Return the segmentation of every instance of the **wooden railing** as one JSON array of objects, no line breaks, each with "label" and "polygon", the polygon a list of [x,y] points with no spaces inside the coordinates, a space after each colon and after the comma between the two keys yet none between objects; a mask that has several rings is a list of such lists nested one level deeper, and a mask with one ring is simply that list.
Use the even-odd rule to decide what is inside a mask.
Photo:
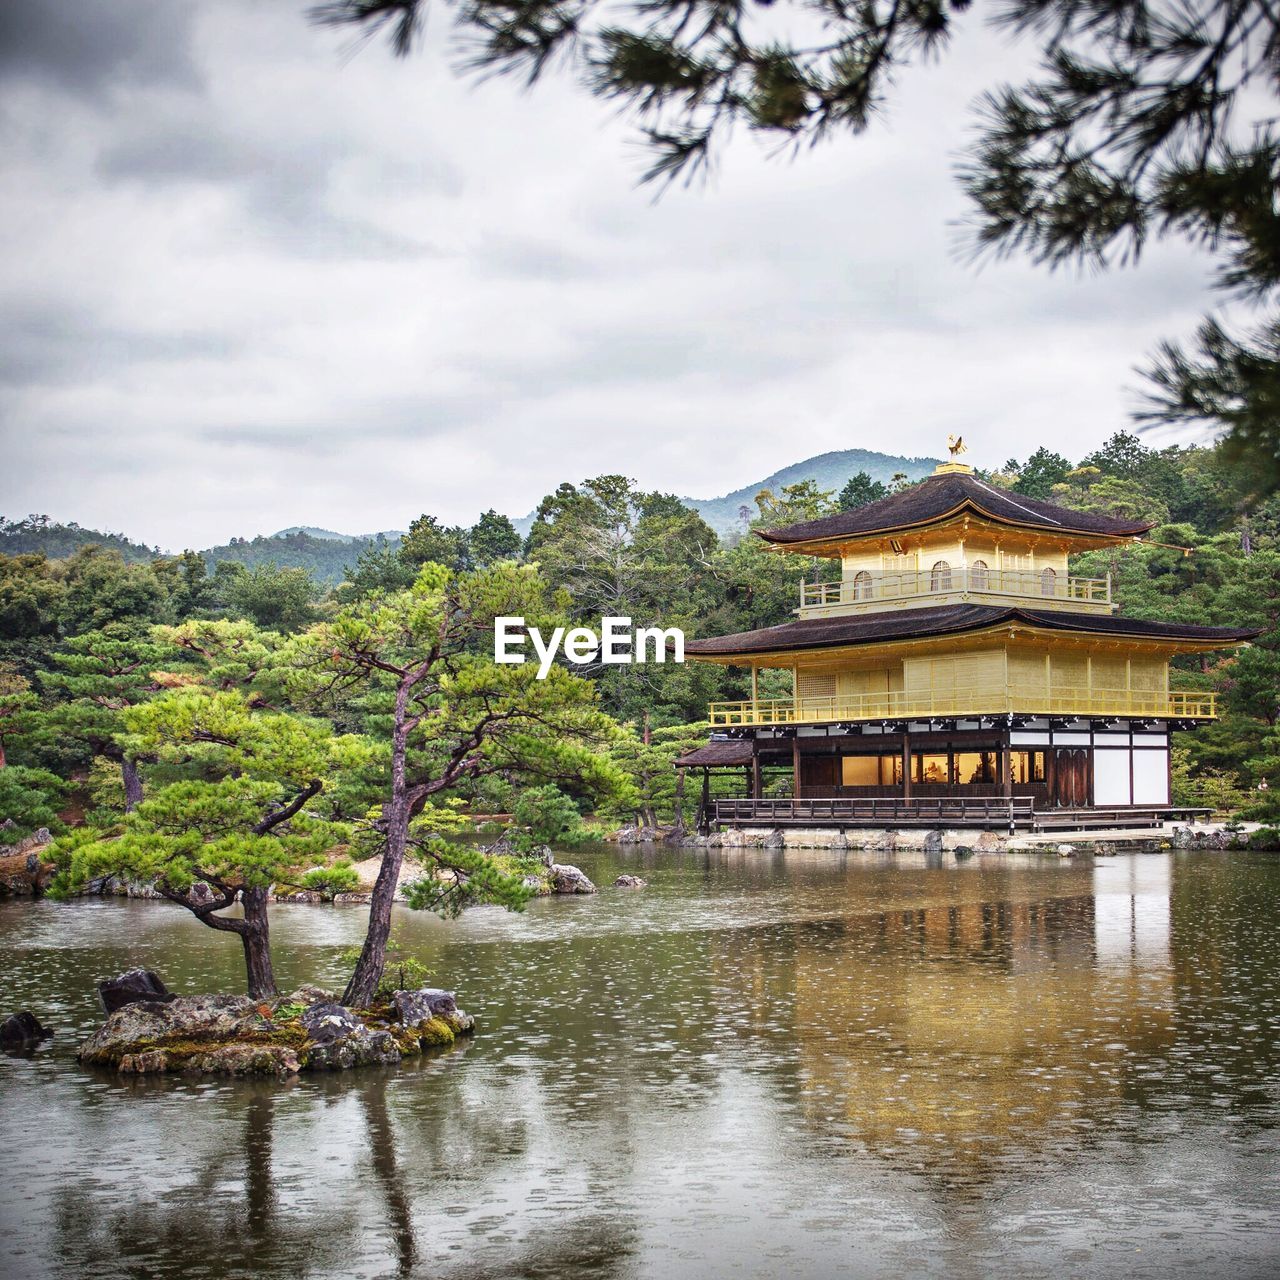
[{"label": "wooden railing", "polygon": [[988,828],[1028,825],[1033,819],[1033,801],[1029,798],[975,797],[898,798],[798,798],[776,799],[721,799],[714,802],[714,821],[721,824],[747,823],[774,826],[799,825],[803,826],[852,824],[881,827],[912,826],[974,826]]},{"label": "wooden railing", "polygon": [[1068,576],[1053,571],[984,569],[959,566],[943,570],[866,573],[848,576],[837,582],[801,584],[800,604],[802,609],[836,606],[874,605],[881,602],[949,594],[983,595],[1070,602],[1097,605],[1111,603],[1111,576],[1099,579]]},{"label": "wooden railing", "polygon": [[880,799],[852,798],[721,799],[714,802],[709,817],[716,825],[879,828],[956,828],[1011,829],[1029,827],[1037,831],[1078,830],[1093,828],[1150,828],[1172,819],[1205,816],[1209,810],[1164,806],[1130,806],[1115,808],[1037,808],[1029,797],[965,797],[925,798],[912,796]]},{"label": "wooden railing", "polygon": [[915,691],[883,692],[850,696],[760,699],[755,701],[715,702],[708,707],[711,726],[785,725],[852,721],[1010,714],[1053,716],[1096,715],[1182,719],[1212,719],[1216,717],[1216,694],[1196,692],[1087,689],[1040,689],[1012,686],[997,690]]}]

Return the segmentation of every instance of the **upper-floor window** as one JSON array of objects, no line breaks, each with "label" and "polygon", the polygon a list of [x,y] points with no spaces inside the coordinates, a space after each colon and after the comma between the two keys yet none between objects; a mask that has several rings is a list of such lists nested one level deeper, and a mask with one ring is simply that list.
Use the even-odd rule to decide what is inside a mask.
[{"label": "upper-floor window", "polygon": [[1048,597],[1053,597],[1056,593],[1056,580],[1057,576],[1056,572],[1053,568],[1047,567],[1041,573],[1040,577],[1041,587],[1041,595]]},{"label": "upper-floor window", "polygon": [[872,598],[873,592],[873,584],[871,575],[867,570],[857,571],[852,581],[854,600],[868,600]]},{"label": "upper-floor window", "polygon": [[940,560],[932,566],[930,581],[930,591],[935,592],[949,591],[952,585],[951,578],[951,569],[949,563],[945,560]]},{"label": "upper-floor window", "polygon": [[989,568],[986,562],[980,558],[972,562],[970,569],[970,586],[973,591],[986,591],[989,587]]}]

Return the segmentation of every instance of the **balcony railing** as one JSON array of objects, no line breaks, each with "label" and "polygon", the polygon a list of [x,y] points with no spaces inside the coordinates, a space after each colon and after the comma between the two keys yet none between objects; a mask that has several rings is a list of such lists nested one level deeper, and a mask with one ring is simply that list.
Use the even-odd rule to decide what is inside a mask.
[{"label": "balcony railing", "polygon": [[917,720],[944,717],[1014,714],[1044,716],[1107,716],[1197,720],[1217,717],[1215,693],[1096,689],[1084,690],[1007,687],[999,690],[903,691],[838,697],[782,698],[710,703],[709,718],[713,726],[758,726],[884,720]]},{"label": "balcony railing", "polygon": [[1051,570],[1008,570],[967,566],[942,569],[880,573],[862,572],[832,583],[801,584],[801,608],[805,609],[829,606],[854,606],[940,595],[959,594],[1027,598],[1107,606],[1111,601],[1111,578],[1086,578],[1063,575]]}]

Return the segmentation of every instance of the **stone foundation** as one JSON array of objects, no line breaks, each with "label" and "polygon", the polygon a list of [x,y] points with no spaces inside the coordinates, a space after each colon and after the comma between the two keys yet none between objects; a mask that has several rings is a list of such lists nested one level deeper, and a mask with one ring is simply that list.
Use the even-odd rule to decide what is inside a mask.
[{"label": "stone foundation", "polygon": [[1228,830],[1219,824],[1173,825],[1156,834],[1138,831],[1053,832],[1036,834],[1019,833],[1014,835],[968,829],[864,829],[743,827],[705,836],[686,837],[682,847],[768,850],[809,849],[838,851],[926,853],[1019,853],[1069,855],[1091,853],[1106,855],[1124,851],[1157,851],[1169,849],[1227,849],[1248,847],[1248,833]]}]

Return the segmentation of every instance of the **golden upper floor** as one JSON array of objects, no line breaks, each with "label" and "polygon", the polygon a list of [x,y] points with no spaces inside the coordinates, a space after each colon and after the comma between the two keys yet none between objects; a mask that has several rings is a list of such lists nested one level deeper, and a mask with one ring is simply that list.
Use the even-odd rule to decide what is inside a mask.
[{"label": "golden upper floor", "polygon": [[[1231,648],[1255,636],[1254,631],[1049,609],[965,604],[855,616],[804,619],[747,633],[685,642],[687,658],[751,668],[753,697],[742,702],[713,704],[709,716],[716,725],[754,725],[1004,714],[1130,716],[1184,719],[1209,718],[1217,714],[1213,695],[1169,690],[1169,659],[1175,655]],[[762,696],[760,671],[790,672],[790,689]]]},{"label": "golden upper floor", "polygon": [[1168,653],[1139,642],[1094,641],[1005,631],[890,650],[879,648],[862,652],[796,654],[790,663],[791,691],[785,695],[711,704],[710,721],[717,726],[804,724],[1011,714],[1041,716],[1101,716],[1188,719],[1211,719],[1217,712],[1213,693],[1170,691]]}]

